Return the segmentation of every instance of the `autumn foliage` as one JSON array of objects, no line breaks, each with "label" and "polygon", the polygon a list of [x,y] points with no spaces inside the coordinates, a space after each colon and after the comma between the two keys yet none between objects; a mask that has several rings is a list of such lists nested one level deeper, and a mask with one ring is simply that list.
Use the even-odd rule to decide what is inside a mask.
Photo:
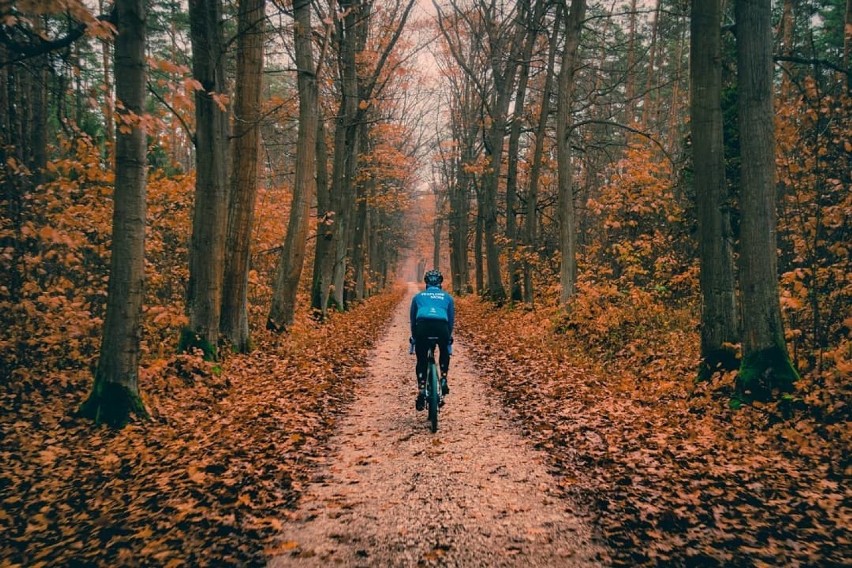
[{"label": "autumn foliage", "polygon": [[845,403],[852,394],[848,382],[818,386],[805,380],[794,398],[732,410],[733,374],[719,375],[712,382],[695,383],[693,362],[697,361],[697,332],[684,330],[689,319],[637,293],[625,295],[585,287],[580,290],[569,327],[557,309],[522,312],[499,309],[470,299],[459,303],[459,318],[464,344],[471,347],[478,366],[535,444],[545,451],[559,488],[584,504],[596,519],[600,538],[610,547],[613,564],[621,566],[652,565],[720,566],[841,565],[850,552],[847,530],[850,520],[843,480],[850,474],[847,456],[852,449],[845,426],[849,417]]},{"label": "autumn foliage", "polygon": [[153,419],[130,424],[121,431],[98,427],[74,415],[92,381],[88,370],[46,369],[3,382],[0,399],[6,411],[0,417],[0,429],[4,442],[0,457],[5,467],[0,474],[0,557],[14,565],[39,566],[74,565],[148,566],[262,566],[265,562],[264,543],[269,543],[310,477],[316,459],[328,451],[325,445],[339,411],[352,400],[355,383],[364,375],[367,354],[402,291],[380,295],[321,326],[303,314],[288,337],[257,334],[258,350],[252,355],[231,357],[220,369],[192,355],[169,356],[145,366],[143,398]]}]

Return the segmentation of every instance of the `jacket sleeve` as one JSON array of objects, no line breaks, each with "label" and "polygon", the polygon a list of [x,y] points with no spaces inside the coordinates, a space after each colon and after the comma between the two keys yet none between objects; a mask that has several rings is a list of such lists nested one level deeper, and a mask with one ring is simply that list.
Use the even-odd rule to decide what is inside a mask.
[{"label": "jacket sleeve", "polygon": [[447,309],[449,334],[452,337],[454,325],[455,312],[454,307],[454,301],[452,297],[448,295],[449,301]]},{"label": "jacket sleeve", "polygon": [[412,300],[410,308],[410,325],[411,337],[414,337],[415,333],[415,328],[417,311],[416,296],[411,299]]}]

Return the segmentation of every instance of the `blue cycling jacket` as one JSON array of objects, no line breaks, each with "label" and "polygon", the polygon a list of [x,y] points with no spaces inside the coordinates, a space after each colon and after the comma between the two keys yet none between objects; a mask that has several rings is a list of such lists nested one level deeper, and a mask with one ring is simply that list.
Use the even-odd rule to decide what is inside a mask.
[{"label": "blue cycling jacket", "polygon": [[427,286],[425,290],[419,293],[413,297],[410,310],[410,318],[411,334],[413,337],[417,320],[432,320],[447,321],[450,335],[452,337],[454,322],[454,301],[451,295],[443,290],[438,286]]}]

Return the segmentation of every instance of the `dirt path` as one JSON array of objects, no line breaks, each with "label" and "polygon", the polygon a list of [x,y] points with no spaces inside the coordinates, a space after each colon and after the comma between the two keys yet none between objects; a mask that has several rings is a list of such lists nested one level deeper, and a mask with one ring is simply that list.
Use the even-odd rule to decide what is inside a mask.
[{"label": "dirt path", "polygon": [[399,308],[385,337],[379,342],[367,381],[362,385],[350,415],[342,420],[333,445],[334,451],[290,520],[286,521],[270,567],[309,566],[516,566],[597,566],[597,550],[590,542],[589,529],[573,511],[572,503],[558,496],[539,456],[501,414],[500,403],[490,396],[465,355],[464,345],[457,345],[449,372],[451,392],[441,414],[438,434],[429,433],[425,412],[414,411],[414,357],[408,355],[408,319],[409,295]]}]

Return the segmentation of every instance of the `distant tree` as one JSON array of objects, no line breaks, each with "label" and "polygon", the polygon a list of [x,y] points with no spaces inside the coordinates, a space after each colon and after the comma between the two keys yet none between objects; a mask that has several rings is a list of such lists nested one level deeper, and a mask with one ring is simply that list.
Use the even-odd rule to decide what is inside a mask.
[{"label": "distant tree", "polygon": [[798,375],[791,362],[787,350],[779,300],[776,239],[775,156],[771,6],[771,0],[736,0],[735,7],[737,30],[737,63],[739,119],[742,164],[740,261],[739,272],[743,320],[743,357],[737,381],[738,390],[749,397],[769,398],[773,390],[790,391]]},{"label": "distant tree", "polygon": [[116,159],[114,205],[110,272],[107,305],[101,348],[92,392],[80,409],[83,415],[114,426],[124,425],[131,413],[143,416],[147,414],[139,395],[138,376],[145,261],[144,243],[146,220],[146,134],[141,118],[144,111],[146,76],[145,54],[146,50],[146,2],[142,0],[116,0],[114,13],[118,33],[115,40],[115,78],[118,124],[115,155]]}]

